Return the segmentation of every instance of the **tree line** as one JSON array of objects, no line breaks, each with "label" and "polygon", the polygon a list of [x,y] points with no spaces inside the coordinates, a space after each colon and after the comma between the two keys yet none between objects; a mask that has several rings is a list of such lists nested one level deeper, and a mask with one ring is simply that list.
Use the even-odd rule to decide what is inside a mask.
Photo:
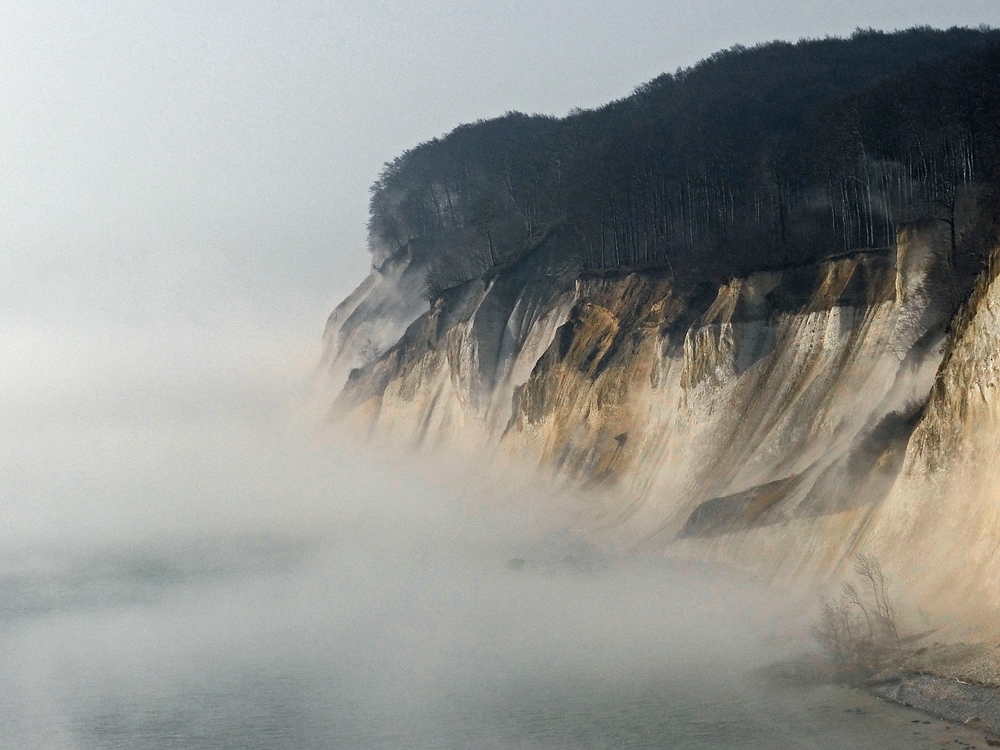
[{"label": "tree line", "polygon": [[934,222],[945,228],[955,263],[975,264],[967,247],[984,196],[995,195],[1000,176],[1000,32],[988,28],[937,30],[919,28],[893,33],[858,31],[853,36],[725,49],[690,68],[657,77],[624,98],[594,110],[576,110],[563,118],[509,112],[495,119],[460,126],[445,136],[421,144],[387,164],[372,189],[368,237],[376,261],[406,250],[427,255],[432,294],[511,262],[545,241],[553,256],[587,270],[660,267],[687,279],[722,276],[814,260],[836,253],[892,245],[901,223]]}]

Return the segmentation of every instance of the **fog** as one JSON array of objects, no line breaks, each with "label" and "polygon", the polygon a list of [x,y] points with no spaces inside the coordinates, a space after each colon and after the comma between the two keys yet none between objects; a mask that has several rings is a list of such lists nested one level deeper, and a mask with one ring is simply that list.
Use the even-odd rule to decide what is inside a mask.
[{"label": "fog", "polygon": [[845,2],[607,3],[45,2],[4,4],[0,126],[0,353],[0,748],[622,747],[893,746],[885,734],[843,723],[844,707],[862,699],[834,691],[798,695],[743,680],[748,669],[799,648],[804,626],[781,595],[713,573],[599,549],[537,519],[547,491],[489,485],[474,468],[450,478],[426,457],[394,456],[323,424],[325,405],[311,398],[324,317],[364,276],[367,189],[386,160],[461,123],[515,109],[560,114],[622,96],[644,81],[738,42],[850,32],[855,27],[1000,23],[996,2],[882,2],[876,11]]},{"label": "fog", "polygon": [[663,703],[663,688],[678,674],[697,675],[724,650],[727,669],[760,661],[772,611],[749,603],[744,588],[711,576],[677,571],[657,561],[617,557],[530,520],[525,505],[546,500],[542,493],[507,507],[471,473],[447,482],[422,459],[389,457],[321,424],[307,395],[319,353],[315,342],[244,321],[236,299],[207,323],[183,314],[126,324],[46,325],[4,331],[14,356],[4,374],[0,466],[5,504],[0,537],[0,748],[303,747],[573,746],[574,738],[607,736],[613,742],[633,723],[627,712]]},{"label": "fog", "polygon": [[[0,539],[0,748],[487,748],[851,746],[901,748],[903,719],[889,712],[874,725],[856,721],[854,710],[887,711],[833,686],[773,686],[752,670],[800,649],[805,625],[783,593],[720,574],[594,546],[538,519],[551,496],[527,471],[506,486],[484,465],[463,468],[364,444],[327,423],[309,392],[319,357],[318,342],[260,316],[199,263],[175,263],[176,290],[134,279],[134,298],[169,301],[134,319],[42,320],[32,327],[8,325],[3,334],[12,356],[3,374],[0,473],[5,504]],[[216,288],[210,302],[171,294]]]},{"label": "fog", "polygon": [[2,330],[8,357],[0,389],[0,479],[5,504],[0,534],[0,748],[327,748],[758,746],[812,733],[817,709],[828,719],[829,748],[845,740],[877,748],[883,738],[842,719],[853,698],[843,692],[810,694],[805,709],[796,693],[762,694],[750,670],[799,648],[803,629],[780,594],[714,573],[602,549],[538,520],[551,497],[527,470],[511,485],[499,484],[486,466],[442,469],[432,456],[411,456],[361,442],[324,422],[325,409],[311,397],[320,342],[260,313],[210,263],[173,257],[170,275],[136,275],[109,304],[131,304],[134,317],[92,312],[10,323]]}]

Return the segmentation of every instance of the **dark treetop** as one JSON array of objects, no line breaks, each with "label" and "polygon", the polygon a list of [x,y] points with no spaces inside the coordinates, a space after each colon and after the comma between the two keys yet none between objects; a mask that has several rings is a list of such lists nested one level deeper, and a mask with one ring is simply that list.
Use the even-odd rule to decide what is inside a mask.
[{"label": "dark treetop", "polygon": [[901,224],[930,223],[942,229],[958,278],[972,277],[982,263],[996,219],[992,207],[1000,203],[1000,30],[919,28],[893,33],[860,30],[851,37],[771,43],[721,51],[690,68],[657,77],[627,97],[594,110],[576,110],[563,119],[517,113],[458,127],[447,135],[421,144],[387,164],[372,190],[369,232],[375,263],[408,251],[427,263],[429,295],[541,252],[547,265],[597,273],[610,269],[659,268],[687,281],[720,278],[762,269],[809,262],[840,253],[892,245]]}]

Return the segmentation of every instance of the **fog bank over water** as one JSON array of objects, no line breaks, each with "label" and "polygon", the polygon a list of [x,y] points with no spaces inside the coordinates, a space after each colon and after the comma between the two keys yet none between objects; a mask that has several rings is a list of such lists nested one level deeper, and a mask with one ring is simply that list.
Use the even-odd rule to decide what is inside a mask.
[{"label": "fog bank over water", "polygon": [[20,479],[22,495],[6,522],[0,571],[0,748],[343,748],[812,747],[929,747],[902,734],[907,720],[846,692],[831,688],[789,689],[760,682],[748,670],[798,648],[800,628],[779,595],[711,573],[673,567],[664,561],[604,553],[557,530],[538,529],[517,509],[479,509],[473,481],[444,482],[422,461],[406,465],[294,428],[278,409],[211,420],[132,422],[109,418],[105,425],[38,429],[29,448],[35,457],[64,454],[23,477],[28,460],[4,466],[5,480]]},{"label": "fog bank over water", "polygon": [[505,486],[466,463],[464,472],[425,456],[403,456],[318,425],[308,394],[319,345],[241,310],[238,298],[206,320],[183,313],[91,322],[83,328],[51,321],[2,329],[17,355],[3,372],[0,474],[6,503],[0,537],[0,748],[371,748],[782,747],[899,747],[901,719],[892,715],[858,723],[858,697],[834,689],[807,692],[763,685],[748,670],[800,647],[803,626],[782,596],[711,572],[677,568],[662,560],[616,555],[537,522],[547,491],[526,472]]},{"label": "fog bank over water", "polygon": [[[632,731],[653,736],[666,708],[696,717],[711,711],[713,689],[699,675],[751,665],[786,651],[785,630],[774,625],[783,606],[725,578],[675,569],[659,561],[605,553],[557,529],[540,527],[529,508],[548,499],[527,475],[510,487],[488,485],[474,466],[452,479],[428,457],[400,457],[323,426],[308,396],[320,343],[253,312],[234,291],[204,315],[198,300],[130,316],[83,310],[84,326],[67,314],[2,325],[0,335],[12,353],[1,374],[0,474],[5,502],[0,539],[0,748],[318,747],[564,747],[598,736],[615,743]],[[725,702],[749,695],[740,687]]]},{"label": "fog bank over water", "polygon": [[696,675],[725,648],[725,666],[754,663],[770,650],[759,638],[773,612],[749,602],[746,591],[719,578],[696,577],[644,560],[612,557],[564,534],[525,523],[523,509],[500,510],[471,473],[450,484],[422,460],[394,461],[333,431],[319,432],[306,397],[317,350],[282,332],[224,316],[207,326],[175,316],[168,327],[147,322],[90,325],[84,334],[55,326],[3,330],[18,356],[5,375],[0,467],[6,504],[0,535],[0,747],[376,747],[491,746],[491,738],[555,737],[557,747],[592,720],[592,710],[627,711],[591,730],[618,735],[637,694],[641,705],[663,700],[659,684],[675,675]]},{"label": "fog bank over water", "polygon": [[861,699],[836,690],[782,690],[745,677],[747,670],[801,646],[805,609],[745,581],[597,548],[537,520],[548,493],[525,473],[500,486],[473,467],[402,456],[327,428],[309,396],[324,319],[364,275],[367,190],[384,161],[463,122],[516,109],[562,114],[575,106],[599,106],[652,77],[732,44],[918,23],[1000,23],[994,1],[887,3],[875,17],[851,2],[727,3],[433,4],[74,2],[47,0],[0,7],[8,44],[0,50],[4,200],[0,224],[0,749],[286,748],[904,747],[894,714],[867,724],[855,717]]}]

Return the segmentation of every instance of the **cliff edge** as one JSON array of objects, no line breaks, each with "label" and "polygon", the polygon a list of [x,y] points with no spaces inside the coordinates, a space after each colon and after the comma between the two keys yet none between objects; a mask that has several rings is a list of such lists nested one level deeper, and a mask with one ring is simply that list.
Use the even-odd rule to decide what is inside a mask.
[{"label": "cliff edge", "polygon": [[372,190],[369,231],[373,273],[329,318],[324,365],[338,393],[332,412],[352,430],[417,448],[510,459],[545,474],[559,492],[559,517],[568,527],[621,547],[727,564],[768,580],[838,582],[859,552],[873,553],[920,612],[996,632],[1000,593],[1000,512],[994,475],[999,462],[1000,300],[996,250],[1000,213],[1000,32],[985,28],[857,33],[849,39],[807,40],[728,50],[647,83],[622,100],[560,118],[514,113],[468,125],[419,145],[387,164]]},{"label": "cliff edge", "polygon": [[[978,620],[993,608],[1000,564],[993,552],[999,537],[990,468],[995,462],[999,286],[992,264],[948,333],[952,317],[945,236],[941,228],[901,229],[895,247],[846,254],[823,261],[735,278],[715,286],[683,287],[662,270],[591,274],[547,265],[544,247],[490,277],[467,282],[434,299],[422,314],[416,301],[395,306],[414,317],[395,345],[351,371],[333,409],[353,429],[419,447],[514,455],[578,489],[569,512],[573,527],[620,545],[736,566],[766,578],[833,577],[859,549],[875,549],[891,573],[937,611],[964,612]],[[332,318],[327,337],[329,362],[350,360],[358,320]],[[353,311],[382,309],[379,271],[357,291]],[[969,565],[976,568],[961,587],[950,586],[951,577]]]}]

